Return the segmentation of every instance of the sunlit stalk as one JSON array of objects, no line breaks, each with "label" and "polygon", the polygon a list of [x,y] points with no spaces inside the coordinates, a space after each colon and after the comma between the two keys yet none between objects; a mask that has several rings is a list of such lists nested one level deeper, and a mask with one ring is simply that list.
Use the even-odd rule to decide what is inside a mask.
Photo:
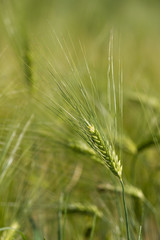
[{"label": "sunlit stalk", "polygon": [[120,180],[122,188],[122,196],[124,209],[125,215],[126,228],[127,234],[127,239],[130,240],[130,233],[129,228],[128,215],[126,203],[125,198],[125,194],[123,180]]}]

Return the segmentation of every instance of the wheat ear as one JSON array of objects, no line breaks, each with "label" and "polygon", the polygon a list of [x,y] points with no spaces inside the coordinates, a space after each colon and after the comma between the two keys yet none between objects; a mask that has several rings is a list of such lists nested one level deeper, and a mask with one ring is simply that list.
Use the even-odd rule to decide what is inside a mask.
[{"label": "wheat ear", "polygon": [[104,142],[99,132],[94,126],[89,124],[87,127],[88,127],[89,132],[89,136],[92,146],[95,151],[101,158],[106,166],[110,169],[113,174],[119,178],[122,188],[122,193],[124,210],[125,214],[126,225],[127,235],[127,239],[130,240],[130,234],[128,220],[128,216],[126,203],[125,198],[124,186],[122,178],[122,167],[121,162],[115,152],[115,151],[109,142]]},{"label": "wheat ear", "polygon": [[88,125],[89,135],[90,141],[91,139],[92,146],[97,154],[99,155],[104,162],[104,163],[111,171],[111,172],[121,180],[122,178],[122,167],[121,162],[118,158],[118,157],[115,152],[115,151],[109,142],[104,142],[98,130],[92,125]]}]

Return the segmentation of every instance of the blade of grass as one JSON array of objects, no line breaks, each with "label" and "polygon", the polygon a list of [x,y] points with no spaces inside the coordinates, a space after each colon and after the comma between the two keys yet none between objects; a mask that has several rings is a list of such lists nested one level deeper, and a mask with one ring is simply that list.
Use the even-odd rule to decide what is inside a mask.
[{"label": "blade of grass", "polygon": [[93,236],[95,231],[96,222],[97,216],[98,215],[94,214],[92,225],[91,233],[90,236],[90,240],[93,240]]},{"label": "blade of grass", "polygon": [[62,211],[63,197],[63,192],[60,197],[59,205],[58,216],[58,240],[62,240],[63,238],[62,223]]}]

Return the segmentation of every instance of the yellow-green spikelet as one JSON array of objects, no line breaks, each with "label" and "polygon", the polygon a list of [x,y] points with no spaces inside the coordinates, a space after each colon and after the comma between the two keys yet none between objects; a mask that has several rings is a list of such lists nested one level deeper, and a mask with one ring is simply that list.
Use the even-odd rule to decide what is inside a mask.
[{"label": "yellow-green spikelet", "polygon": [[104,162],[105,165],[111,170],[113,174],[119,178],[121,181],[122,177],[122,167],[121,162],[118,158],[118,157],[115,152],[115,151],[109,143],[109,142],[104,143],[104,142],[98,130],[92,125],[88,125],[89,134],[91,142],[92,142],[92,146],[97,154],[99,155]]}]

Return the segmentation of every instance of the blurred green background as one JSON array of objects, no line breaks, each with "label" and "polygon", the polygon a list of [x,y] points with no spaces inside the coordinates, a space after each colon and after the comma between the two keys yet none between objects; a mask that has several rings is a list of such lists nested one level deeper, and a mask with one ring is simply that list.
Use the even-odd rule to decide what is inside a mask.
[{"label": "blurred green background", "polygon": [[[80,1],[68,0],[20,0],[0,0],[0,7],[0,167],[0,217],[1,239],[21,239],[20,234],[12,230],[4,231],[4,227],[13,227],[22,232],[29,239],[55,239],[62,240],[99,239],[103,240],[125,239],[125,226],[120,192],[117,190],[118,184],[107,170],[91,159],[90,155],[77,152],[66,141],[79,138],[60,120],[54,115],[50,114],[47,108],[47,97],[54,95],[54,86],[50,72],[60,79],[72,79],[73,82],[77,80],[72,70],[73,62],[88,91],[90,91],[89,85],[90,77],[86,68],[86,60],[101,102],[105,104],[107,92],[106,88],[110,37],[113,33],[113,54],[116,86],[118,90],[119,68],[119,61],[121,61],[124,84],[124,112],[123,125],[124,131],[128,137],[122,150],[125,183],[136,187],[134,196],[133,190],[127,194],[127,200],[130,222],[132,239],[138,239],[139,228],[142,224],[142,240],[159,239],[160,205],[160,197],[159,193],[160,185],[160,132],[159,128],[160,110],[159,94],[160,90],[160,69],[159,65],[160,51],[160,1],[156,0],[129,1],[105,0]],[[103,191],[97,190],[99,184],[111,184]],[[59,238],[58,230],[62,223],[63,237]],[[92,233],[95,215],[97,218],[93,238]]]}]

